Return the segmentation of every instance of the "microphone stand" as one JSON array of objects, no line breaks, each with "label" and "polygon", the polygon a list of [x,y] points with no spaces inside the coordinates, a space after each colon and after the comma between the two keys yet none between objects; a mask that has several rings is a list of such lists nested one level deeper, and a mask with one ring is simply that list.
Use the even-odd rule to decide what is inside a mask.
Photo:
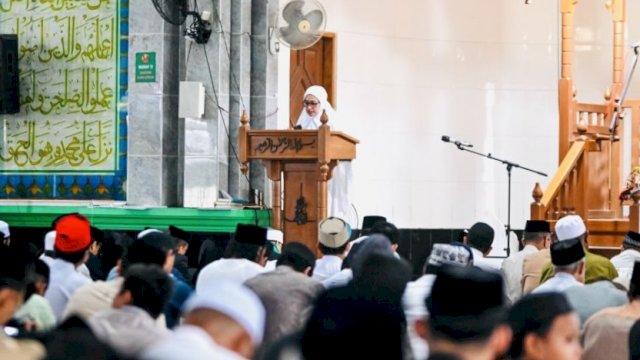
[{"label": "microphone stand", "polygon": [[511,250],[509,237],[511,230],[510,222],[511,202],[511,172],[513,168],[518,168],[543,176],[548,176],[545,173],[525,167],[507,160],[502,159],[494,157],[491,153],[484,154],[470,149],[459,143],[460,144],[455,144],[459,150],[466,151],[489,159],[494,160],[506,165],[506,169],[508,174],[508,215],[506,228],[507,242],[507,246],[504,250],[506,251],[507,257],[509,257]]},{"label": "microphone stand", "polygon": [[626,80],[626,83],[621,96],[616,105],[614,109],[614,115],[611,122],[609,127],[609,131],[613,136],[617,127],[618,120],[621,114],[624,101],[626,99],[627,93],[631,83],[631,79],[634,73],[636,66],[638,62],[640,44],[632,45],[634,53],[634,58],[632,66]]}]

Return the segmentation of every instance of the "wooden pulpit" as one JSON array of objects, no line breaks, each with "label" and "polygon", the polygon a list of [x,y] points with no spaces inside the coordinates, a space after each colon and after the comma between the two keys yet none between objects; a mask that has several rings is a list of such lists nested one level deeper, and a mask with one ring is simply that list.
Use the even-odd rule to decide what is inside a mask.
[{"label": "wooden pulpit", "polygon": [[239,131],[239,156],[242,172],[246,174],[249,160],[261,160],[266,169],[267,175],[272,182],[272,227],[283,230],[285,243],[289,241],[296,241],[304,243],[313,251],[317,249],[318,233],[318,223],[327,216],[327,184],[332,175],[332,170],[340,160],[353,160],[356,156],[356,145],[360,141],[341,132],[332,132],[327,124],[326,113],[321,116],[322,126],[317,130],[250,130],[248,116],[243,114]]}]

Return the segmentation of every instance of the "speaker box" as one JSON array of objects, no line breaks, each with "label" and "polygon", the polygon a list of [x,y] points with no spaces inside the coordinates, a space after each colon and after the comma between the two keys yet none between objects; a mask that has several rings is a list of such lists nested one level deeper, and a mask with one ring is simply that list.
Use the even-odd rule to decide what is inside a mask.
[{"label": "speaker box", "polygon": [[0,34],[0,114],[12,114],[20,112],[19,99],[19,82],[18,59],[18,37],[14,34]]}]

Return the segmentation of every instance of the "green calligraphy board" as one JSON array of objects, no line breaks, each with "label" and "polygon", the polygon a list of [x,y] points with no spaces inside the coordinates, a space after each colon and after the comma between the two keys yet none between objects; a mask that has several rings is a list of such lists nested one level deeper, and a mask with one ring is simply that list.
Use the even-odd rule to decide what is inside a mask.
[{"label": "green calligraphy board", "polygon": [[0,33],[17,34],[19,39],[18,60],[20,83],[20,114],[0,115],[0,198],[21,199],[93,199],[126,200],[126,185],[128,57],[128,28],[129,0],[58,0],[34,1],[0,0]]},{"label": "green calligraphy board", "polygon": [[135,81],[141,83],[156,82],[156,52],[142,52],[136,53],[135,60]]}]

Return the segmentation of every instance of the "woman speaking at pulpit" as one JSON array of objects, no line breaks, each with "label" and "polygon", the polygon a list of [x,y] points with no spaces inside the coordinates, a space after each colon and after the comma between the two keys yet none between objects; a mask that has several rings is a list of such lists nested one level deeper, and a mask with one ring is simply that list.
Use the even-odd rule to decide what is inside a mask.
[{"label": "woman speaking at pulpit", "polygon": [[[357,218],[353,213],[350,200],[352,177],[351,161],[340,161],[337,166],[333,169],[332,177],[328,184],[329,199],[328,200],[328,215],[341,218],[347,222],[353,227],[357,227]],[[333,125],[337,123],[338,118],[336,112],[328,101],[328,95],[325,89],[321,86],[314,85],[306,89],[303,98],[303,108],[296,124],[296,129],[312,130],[316,130],[322,125],[320,118],[324,110],[329,120],[328,124],[333,132],[339,129]]]}]

